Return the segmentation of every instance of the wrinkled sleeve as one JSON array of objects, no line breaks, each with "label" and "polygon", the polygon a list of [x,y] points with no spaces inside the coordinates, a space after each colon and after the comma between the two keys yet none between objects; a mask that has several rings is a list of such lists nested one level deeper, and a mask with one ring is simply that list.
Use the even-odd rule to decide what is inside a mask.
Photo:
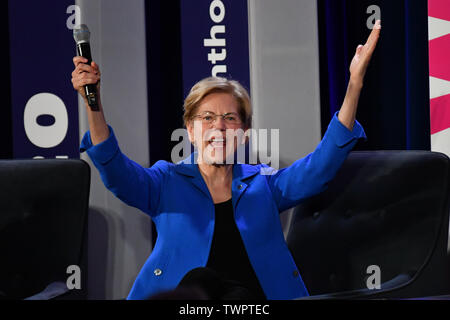
[{"label": "wrinkled sleeve", "polygon": [[86,152],[99,172],[104,185],[115,195],[127,204],[137,208],[152,216],[157,211],[163,181],[165,174],[168,169],[168,163],[164,161],[159,161],[150,168],[145,168],[130,159],[122,153],[120,149],[112,128],[109,126],[110,133],[109,137],[104,141],[94,146],[91,140],[90,131],[86,132],[81,142],[80,148],[80,152]]},{"label": "wrinkled sleeve", "polygon": [[305,157],[296,161],[289,167],[279,170],[275,174],[268,176],[269,185],[280,212],[288,209],[298,204],[305,199],[320,193],[325,190],[329,182],[333,179],[352,149],[360,139],[367,139],[366,135],[363,128],[359,122],[355,121],[354,127],[351,131],[342,124],[338,119],[338,112],[336,112],[333,117],[322,140],[314,151]]}]

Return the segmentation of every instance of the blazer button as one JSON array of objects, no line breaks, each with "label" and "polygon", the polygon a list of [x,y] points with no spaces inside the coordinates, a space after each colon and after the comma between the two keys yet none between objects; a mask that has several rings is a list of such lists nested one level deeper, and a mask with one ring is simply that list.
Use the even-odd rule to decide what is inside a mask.
[{"label": "blazer button", "polygon": [[158,268],[154,270],[154,274],[157,276],[160,276],[162,274],[162,270]]},{"label": "blazer button", "polygon": [[239,186],[238,184],[238,188],[240,191],[243,187],[243,185],[241,183]]}]

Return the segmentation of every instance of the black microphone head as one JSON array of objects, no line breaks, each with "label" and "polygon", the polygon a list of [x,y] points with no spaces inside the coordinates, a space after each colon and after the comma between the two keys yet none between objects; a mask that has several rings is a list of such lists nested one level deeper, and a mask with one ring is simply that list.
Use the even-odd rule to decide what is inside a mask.
[{"label": "black microphone head", "polygon": [[84,43],[88,43],[90,39],[90,33],[89,28],[84,24],[82,24],[78,27],[80,28],[73,29],[73,36],[77,44]]}]

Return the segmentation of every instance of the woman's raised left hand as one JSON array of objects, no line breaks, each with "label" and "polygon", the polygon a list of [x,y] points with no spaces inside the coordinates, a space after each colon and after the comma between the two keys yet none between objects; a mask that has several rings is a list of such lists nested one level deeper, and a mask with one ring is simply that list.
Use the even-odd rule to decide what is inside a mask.
[{"label": "woman's raised left hand", "polygon": [[365,74],[370,61],[377,44],[381,31],[381,20],[377,20],[375,25],[365,44],[366,45],[359,45],[353,58],[350,67],[350,76],[352,81],[356,83],[362,84],[364,79]]}]

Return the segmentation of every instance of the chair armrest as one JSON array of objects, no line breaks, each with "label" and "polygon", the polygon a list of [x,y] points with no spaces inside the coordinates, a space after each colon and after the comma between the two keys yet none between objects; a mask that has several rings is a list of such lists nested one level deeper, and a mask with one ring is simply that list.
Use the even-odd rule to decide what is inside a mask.
[{"label": "chair armrest", "polygon": [[48,285],[44,290],[34,295],[24,299],[25,300],[49,300],[61,295],[65,293],[69,290],[66,283],[58,281],[59,282],[53,282]]},{"label": "chair armrest", "polygon": [[382,283],[380,289],[361,289],[341,292],[303,297],[294,300],[331,300],[336,299],[336,300],[359,299],[369,299],[373,296],[395,288],[405,284],[413,278],[410,274],[401,274],[386,282]]}]

